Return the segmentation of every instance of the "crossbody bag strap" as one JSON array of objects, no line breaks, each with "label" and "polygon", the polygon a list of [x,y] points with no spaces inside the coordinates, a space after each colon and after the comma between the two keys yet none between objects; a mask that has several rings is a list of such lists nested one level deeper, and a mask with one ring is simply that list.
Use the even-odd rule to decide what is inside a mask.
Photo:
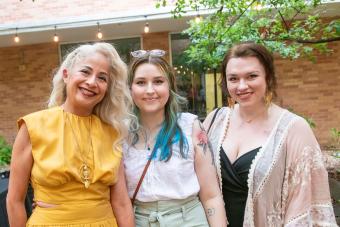
[{"label": "crossbody bag strap", "polygon": [[[138,192],[140,188],[147,171],[149,166],[150,166],[151,161],[151,157],[146,164],[143,171],[138,183],[134,192],[133,196],[131,200],[132,204],[133,204],[136,198]],[[216,118],[217,114],[221,108],[217,108],[215,112],[211,122],[210,123],[209,127],[207,131],[208,134],[209,132],[211,127]],[[156,149],[154,149],[151,155],[152,158],[154,154],[156,150]]]},{"label": "crossbody bag strap", "polygon": [[149,166],[150,166],[151,161],[151,157],[153,157],[156,150],[155,147],[154,148],[151,154],[150,158],[146,164],[143,171],[138,183],[134,192],[133,196],[131,200],[132,204],[133,204],[136,198],[138,192],[140,188],[147,171]]},{"label": "crossbody bag strap", "polygon": [[217,115],[217,114],[221,108],[219,108],[221,107],[217,108],[214,114],[212,119],[208,128],[207,133],[208,134],[213,124],[213,122],[214,122]]}]

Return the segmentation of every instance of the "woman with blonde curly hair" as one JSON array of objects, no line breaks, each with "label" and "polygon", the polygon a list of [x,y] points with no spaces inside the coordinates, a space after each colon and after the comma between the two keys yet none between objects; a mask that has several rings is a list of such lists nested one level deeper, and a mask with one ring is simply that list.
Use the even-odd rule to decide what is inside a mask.
[{"label": "woman with blonde curly hair", "polygon": [[[126,129],[123,123],[124,118],[128,115],[128,108],[130,104],[130,96],[126,85],[127,73],[126,66],[112,46],[106,43],[97,43],[90,45],[82,45],[70,53],[66,58],[55,75],[53,81],[53,88],[49,101],[50,108],[27,115],[19,119],[18,123],[19,131],[13,149],[9,187],[7,199],[7,208],[11,226],[48,226],[134,226],[133,214],[125,183],[124,168],[121,164],[121,148],[118,144],[126,134]],[[33,185],[36,207],[28,221],[25,214],[24,201],[29,182]]]}]

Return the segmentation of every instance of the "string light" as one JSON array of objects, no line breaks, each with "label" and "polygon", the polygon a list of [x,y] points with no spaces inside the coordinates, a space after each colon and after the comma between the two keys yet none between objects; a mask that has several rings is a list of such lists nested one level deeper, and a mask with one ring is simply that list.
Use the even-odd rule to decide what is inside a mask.
[{"label": "string light", "polygon": [[[57,27],[59,26],[55,25],[54,26],[54,30],[53,41],[55,42],[59,42],[60,40],[60,38],[58,34]],[[101,22],[97,21],[97,33],[96,35],[98,39],[102,39],[103,37],[103,33],[101,32],[100,23]],[[144,16],[145,18],[144,33],[149,33],[150,31],[150,27],[147,16]],[[13,39],[15,43],[19,43],[21,40],[18,34],[18,32],[19,28],[17,26],[15,29],[15,35]],[[199,14],[198,13],[195,19],[197,23],[202,20],[201,19],[201,18]]]},{"label": "string light", "polygon": [[195,23],[197,23],[197,24],[201,22],[201,17],[198,13],[195,18]]},{"label": "string light", "polygon": [[100,25],[98,21],[97,23],[97,37],[98,39],[102,39],[103,35],[100,29]]},{"label": "string light", "polygon": [[57,26],[53,27],[55,28],[55,33],[53,39],[54,42],[58,42],[59,40],[59,36],[57,34]]},{"label": "string light", "polygon": [[14,40],[16,43],[20,42],[20,39],[17,33],[18,29],[19,28],[16,28],[16,32],[15,35]]},{"label": "string light", "polygon": [[196,7],[195,6],[197,14],[195,18],[195,22],[196,24],[200,23],[202,19],[199,13],[199,7],[197,4]]},{"label": "string light", "polygon": [[254,10],[261,10],[263,8],[261,4],[259,3],[257,4],[256,4],[254,8],[256,9]]},{"label": "string light", "polygon": [[147,16],[145,16],[146,22],[144,27],[144,31],[145,33],[149,33],[150,30],[148,21],[147,20]]}]

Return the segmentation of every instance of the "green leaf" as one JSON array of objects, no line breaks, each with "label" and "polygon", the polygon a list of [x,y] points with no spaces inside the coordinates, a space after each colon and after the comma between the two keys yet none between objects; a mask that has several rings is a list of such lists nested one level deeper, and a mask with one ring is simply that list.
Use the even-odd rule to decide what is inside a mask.
[{"label": "green leaf", "polygon": [[[177,18],[186,14],[185,9],[190,8],[194,10],[198,8],[210,9],[215,12],[205,17],[204,21],[198,24],[191,21],[190,26],[184,33],[188,35],[191,43],[187,50],[187,61],[191,63],[204,64],[210,67],[215,67],[220,64],[221,58],[230,47],[236,43],[244,41],[252,41],[264,44],[272,51],[279,53],[282,57],[294,59],[302,57],[306,57],[312,61],[316,61],[316,56],[320,53],[330,53],[328,43],[318,43],[319,40],[325,40],[340,36],[340,20],[335,20],[331,22],[323,22],[318,14],[315,14],[315,8],[321,4],[321,0],[313,0],[309,1],[301,0],[265,0],[261,1],[255,0],[196,0],[176,0],[172,14]],[[262,6],[261,10],[255,9],[259,2]],[[318,44],[312,44],[306,41],[313,41]],[[157,0],[163,2],[168,0]]]},{"label": "green leaf", "polygon": [[12,150],[12,147],[9,145],[7,143],[3,137],[1,135],[0,138],[0,166],[3,165],[8,165],[10,162]]}]

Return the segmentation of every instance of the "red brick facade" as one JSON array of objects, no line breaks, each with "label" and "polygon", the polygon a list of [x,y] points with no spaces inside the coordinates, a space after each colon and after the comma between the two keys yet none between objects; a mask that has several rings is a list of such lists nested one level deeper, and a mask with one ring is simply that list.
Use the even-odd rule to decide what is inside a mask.
[{"label": "red brick facade", "polygon": [[170,59],[169,55],[170,51],[169,42],[169,33],[167,32],[160,32],[158,33],[154,33],[144,34],[142,37],[143,44],[142,45],[143,49],[147,50],[158,49],[165,50],[166,52],[166,59],[168,60]]},{"label": "red brick facade", "polygon": [[0,48],[0,98],[1,102],[0,115],[0,135],[5,136],[9,143],[13,143],[16,132],[16,121],[19,117],[31,112],[45,108],[49,95],[51,83],[51,76],[52,70],[56,68],[59,62],[58,47],[55,43],[45,44],[26,46]]},{"label": "red brick facade", "polygon": [[276,68],[278,79],[278,94],[280,98],[279,101],[284,107],[290,107],[296,112],[312,118],[317,126],[314,130],[320,143],[325,146],[329,144],[331,140],[330,131],[331,128],[335,128],[340,129],[340,46],[340,42],[335,42],[330,45],[334,52],[328,56],[326,55],[318,56],[317,61],[314,63],[308,60],[299,59],[294,61],[279,59],[276,60]]},{"label": "red brick facade", "polygon": [[[340,42],[330,44],[334,52],[327,56],[318,56],[316,63],[301,59],[293,61],[285,59],[277,59],[276,64],[278,83],[279,102],[282,106],[291,108],[296,112],[312,118],[316,124],[315,132],[320,143],[326,146],[330,141],[330,128],[334,127],[340,129]],[[6,138],[9,143],[13,143],[16,132],[16,121],[19,117],[31,112],[45,108],[50,93],[51,73],[59,65],[59,52],[58,45],[50,42],[36,45],[0,47],[0,134]],[[111,0],[94,1],[86,0],[60,1],[38,0],[34,2],[29,0],[21,1],[1,0],[0,24],[33,23],[53,18],[53,20],[85,17],[100,18],[101,15],[116,14],[133,11],[135,8],[139,11],[154,8],[155,0],[127,0],[123,1]],[[147,49],[163,49],[170,53],[169,32],[159,32],[142,35],[142,48]],[[166,57],[170,58],[169,53]]]},{"label": "red brick facade", "polygon": [[[296,112],[313,118],[316,124],[315,132],[319,141],[323,145],[327,145],[330,140],[330,128],[335,127],[340,129],[340,104],[339,100],[340,94],[340,42],[331,45],[335,52],[328,56],[319,56],[316,63],[301,59],[293,61],[285,59],[276,59],[276,67],[278,79],[278,92],[279,96],[278,103],[285,107],[290,107]],[[26,46],[0,48],[0,98],[1,102],[0,115],[0,135],[3,135],[12,144],[16,133],[16,121],[19,117],[31,112],[44,108],[48,99],[51,85],[51,75],[53,71],[59,64],[59,60],[58,45],[51,43]],[[157,48],[162,49],[169,50],[168,33],[157,33],[148,35],[143,37],[143,47],[146,49],[153,49]]]}]

